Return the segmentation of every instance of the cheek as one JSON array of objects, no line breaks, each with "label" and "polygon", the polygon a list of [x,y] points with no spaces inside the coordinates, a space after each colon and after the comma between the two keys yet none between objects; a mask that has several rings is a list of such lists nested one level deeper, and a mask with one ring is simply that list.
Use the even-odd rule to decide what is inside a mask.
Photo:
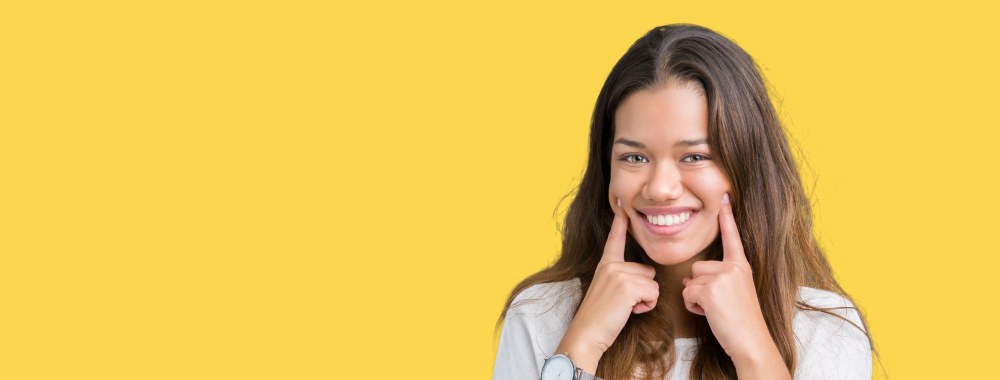
[{"label": "cheek", "polygon": [[724,193],[731,192],[731,186],[726,178],[717,169],[698,176],[693,185],[697,187],[693,190],[700,194],[699,198],[709,207],[713,206],[717,209],[721,204],[722,196]]},{"label": "cheek", "polygon": [[616,197],[621,198],[624,204],[626,203],[630,203],[633,197],[635,197],[638,192],[639,184],[633,176],[612,173],[609,188],[610,201],[614,205]]},{"label": "cheek", "polygon": [[705,175],[699,176],[697,180],[692,182],[692,190],[696,194],[703,204],[705,215],[712,222],[708,232],[713,238],[718,232],[718,226],[717,222],[722,204],[722,197],[724,193],[731,192],[731,186],[726,178],[719,172],[715,173],[705,173]]}]

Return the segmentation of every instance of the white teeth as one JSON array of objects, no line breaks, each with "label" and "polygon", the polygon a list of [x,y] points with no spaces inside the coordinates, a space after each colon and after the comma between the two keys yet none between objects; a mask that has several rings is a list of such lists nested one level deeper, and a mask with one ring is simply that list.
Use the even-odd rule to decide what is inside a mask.
[{"label": "white teeth", "polygon": [[670,215],[656,215],[658,216],[647,215],[647,219],[651,224],[658,225],[667,226],[671,226],[683,223],[687,221],[691,217],[692,212],[686,212],[686,213]]}]

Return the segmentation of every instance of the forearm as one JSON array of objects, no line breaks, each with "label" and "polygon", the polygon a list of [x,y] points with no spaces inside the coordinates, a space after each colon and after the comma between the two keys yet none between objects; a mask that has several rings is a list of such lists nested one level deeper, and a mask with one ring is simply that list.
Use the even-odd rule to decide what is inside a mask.
[{"label": "forearm", "polygon": [[779,351],[772,341],[769,341],[770,344],[763,345],[757,350],[735,355],[731,357],[737,370],[737,376],[739,380],[787,379],[790,380],[791,377]]},{"label": "forearm", "polygon": [[597,367],[598,363],[604,352],[595,346],[590,342],[574,333],[571,327],[562,340],[555,353],[560,354],[567,353],[576,366],[591,374],[596,374]]}]

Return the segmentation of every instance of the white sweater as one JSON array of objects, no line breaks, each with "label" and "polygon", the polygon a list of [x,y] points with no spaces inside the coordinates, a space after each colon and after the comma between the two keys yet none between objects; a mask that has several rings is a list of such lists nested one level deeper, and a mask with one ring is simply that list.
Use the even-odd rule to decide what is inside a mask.
[{"label": "white sweater", "polygon": [[[544,360],[553,355],[573,318],[576,307],[582,298],[579,278],[567,281],[534,285],[526,289],[516,296],[502,327],[493,375],[493,380],[512,380],[539,379]],[[872,379],[872,355],[866,335],[859,329],[840,319],[822,312],[798,311],[793,318],[793,328],[797,345],[797,364],[794,379]],[[799,300],[816,307],[852,307],[833,311],[862,326],[858,313],[846,299],[834,293],[801,286]],[[696,338],[675,339],[676,363],[665,379],[688,380],[691,361],[697,349]],[[537,298],[539,301],[518,302]]]}]

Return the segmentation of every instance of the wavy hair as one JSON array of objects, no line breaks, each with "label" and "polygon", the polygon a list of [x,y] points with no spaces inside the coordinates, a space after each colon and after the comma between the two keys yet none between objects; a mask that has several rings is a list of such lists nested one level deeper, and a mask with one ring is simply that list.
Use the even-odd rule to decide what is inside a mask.
[{"label": "wavy hair", "polygon": [[[653,89],[666,83],[668,79],[695,86],[704,92],[708,106],[708,142],[717,164],[731,184],[731,205],[753,276],[764,320],[789,371],[795,375],[796,349],[792,320],[795,310],[821,311],[850,322],[830,309],[817,308],[798,301],[799,285],[835,292],[849,300],[858,313],[872,350],[877,354],[864,314],[838,283],[813,234],[811,209],[781,124],[768,95],[766,84],[753,58],[731,40],[705,27],[687,24],[673,24],[654,28],[634,43],[612,69],[598,97],[591,122],[587,168],[565,218],[561,255],[554,264],[526,278],[513,289],[497,323],[499,328],[516,295],[533,285],[580,278],[583,295],[587,293],[604,248],[615,213],[608,203],[615,111],[624,99],[635,92]],[[673,327],[666,310],[666,293],[662,289],[655,309],[631,316],[615,341],[601,357],[596,375],[607,380],[629,379],[637,369],[648,379],[661,379],[675,362]],[[736,379],[735,366],[712,333],[705,317],[699,315],[695,330],[699,347],[691,367],[691,379]],[[626,237],[625,260],[650,265],[655,264],[631,236]],[[721,240],[718,236],[706,249],[708,260],[722,260]]]}]

